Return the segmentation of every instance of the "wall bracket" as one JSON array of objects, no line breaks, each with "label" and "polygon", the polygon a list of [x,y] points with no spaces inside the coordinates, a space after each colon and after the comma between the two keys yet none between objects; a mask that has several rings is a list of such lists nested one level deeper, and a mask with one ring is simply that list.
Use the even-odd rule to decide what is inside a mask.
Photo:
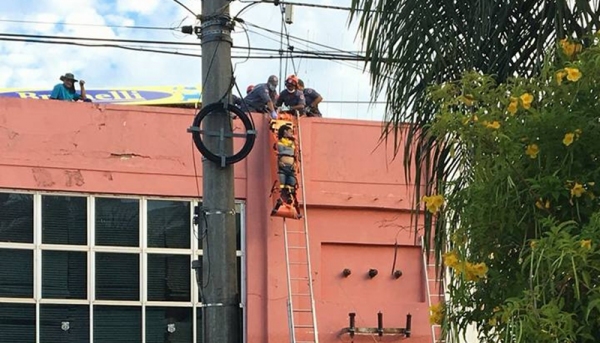
[{"label": "wall bracket", "polygon": [[406,338],[410,338],[411,334],[411,326],[412,316],[409,312],[406,317],[406,326],[403,328],[387,328],[383,327],[383,313],[378,311],[378,327],[355,327],[355,319],[356,313],[349,313],[349,326],[341,330],[341,334],[348,334],[352,338],[356,335],[373,335],[377,334],[379,336],[402,336]]}]

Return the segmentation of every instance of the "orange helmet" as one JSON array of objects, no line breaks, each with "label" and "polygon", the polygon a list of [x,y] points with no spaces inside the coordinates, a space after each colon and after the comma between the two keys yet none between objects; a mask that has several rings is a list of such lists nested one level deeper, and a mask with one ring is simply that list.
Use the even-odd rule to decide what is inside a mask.
[{"label": "orange helmet", "polygon": [[286,78],[285,83],[287,87],[288,83],[290,85],[294,85],[292,86],[297,87],[298,83],[298,79],[296,75],[290,75]]}]

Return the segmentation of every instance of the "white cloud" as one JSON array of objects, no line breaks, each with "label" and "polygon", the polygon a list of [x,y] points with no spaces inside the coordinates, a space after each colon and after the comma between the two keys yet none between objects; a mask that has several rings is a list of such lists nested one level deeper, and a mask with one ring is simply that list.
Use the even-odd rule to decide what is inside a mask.
[{"label": "white cloud", "polygon": [[[0,40],[0,87],[50,87],[58,82],[58,77],[66,72],[73,72],[78,77],[86,80],[88,88],[101,87],[163,85],[181,84],[193,85],[201,82],[201,60],[197,58],[131,51],[112,48],[93,48],[73,46],[7,42]],[[183,18],[185,24],[198,24],[188,12],[172,1],[147,0],[143,1],[120,0],[106,1],[82,0],[22,0],[18,2],[0,1],[0,32],[11,33],[107,38],[154,40],[197,43],[197,47],[182,47],[178,51],[199,54],[200,43],[197,37],[166,30],[138,30],[103,26],[101,25],[173,27],[179,25]],[[321,93],[326,101],[369,101],[370,95],[369,76],[362,73],[363,62],[294,59],[299,75],[308,85]],[[296,50],[360,50],[360,44],[355,41],[356,25],[348,26],[348,12],[304,7],[294,7],[294,24],[287,26],[291,35],[326,45],[321,47],[301,42],[291,42]],[[254,59],[237,65],[236,76],[240,89],[243,93],[247,85],[265,82],[269,74],[289,74],[294,72],[291,61],[283,61],[280,67],[279,58],[271,59]],[[383,106],[379,105],[370,111],[368,105],[356,104],[324,103],[322,109],[326,116],[344,118],[381,119]],[[278,7],[268,4],[256,4],[240,16],[246,21],[280,33],[281,15]],[[250,44],[252,48],[279,49],[279,36],[251,27]],[[98,26],[55,25],[2,22],[6,19],[94,25]],[[235,46],[247,46],[247,36],[239,28],[233,36]],[[191,10],[201,12],[201,2],[194,0],[182,0]],[[349,7],[350,0],[331,0],[323,3]],[[231,2],[231,15],[238,13],[245,3]],[[277,55],[277,53],[251,51],[252,55]],[[235,49],[233,55],[245,55],[248,51]]]},{"label": "white cloud", "polygon": [[[145,15],[150,15],[159,10],[158,5],[160,4],[164,5],[168,1],[152,0],[135,1],[129,0],[116,0],[116,8],[118,12],[131,12],[140,14]],[[175,3],[171,2],[173,4]]]}]

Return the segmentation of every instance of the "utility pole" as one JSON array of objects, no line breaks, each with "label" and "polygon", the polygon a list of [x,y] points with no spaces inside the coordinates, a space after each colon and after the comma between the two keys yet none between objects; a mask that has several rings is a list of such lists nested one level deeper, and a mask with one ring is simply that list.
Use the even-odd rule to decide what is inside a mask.
[{"label": "utility pole", "polygon": [[[203,203],[202,210],[206,220],[203,243],[202,284],[203,303],[204,343],[241,343],[240,330],[240,298],[237,281],[236,235],[234,191],[234,170],[232,164],[226,165],[203,159]],[[231,33],[232,27],[229,9],[230,0],[203,0],[200,35],[202,51],[202,102],[203,106],[222,101],[225,95],[225,102],[229,104],[229,91],[232,80],[231,53]],[[232,126],[229,111],[222,110],[209,115],[203,120],[204,140],[207,147],[212,151],[218,151],[231,156],[233,152]]]}]

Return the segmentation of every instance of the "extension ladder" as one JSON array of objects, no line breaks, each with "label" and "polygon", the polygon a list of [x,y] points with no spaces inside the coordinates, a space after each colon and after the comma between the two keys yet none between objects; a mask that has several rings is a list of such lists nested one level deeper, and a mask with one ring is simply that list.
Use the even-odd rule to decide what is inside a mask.
[{"label": "extension ladder", "polygon": [[303,221],[302,230],[288,230],[286,218],[283,218],[283,223],[285,250],[287,282],[288,288],[288,318],[291,343],[319,343],[315,305],[315,303],[309,241],[308,218],[306,200],[305,184],[302,151],[302,142],[300,120],[297,120],[299,150],[301,183],[303,210]]},{"label": "extension ladder", "polygon": [[[421,245],[423,249],[423,264],[428,304],[429,307],[444,301],[444,293],[442,289],[443,281],[436,271],[436,267],[435,263],[430,263],[431,259],[435,260],[434,251],[433,249],[426,250],[425,242],[423,237],[421,237]],[[438,324],[432,324],[431,329],[432,343],[444,343],[445,341],[442,336],[442,327]],[[433,278],[429,275],[433,274]]]}]

